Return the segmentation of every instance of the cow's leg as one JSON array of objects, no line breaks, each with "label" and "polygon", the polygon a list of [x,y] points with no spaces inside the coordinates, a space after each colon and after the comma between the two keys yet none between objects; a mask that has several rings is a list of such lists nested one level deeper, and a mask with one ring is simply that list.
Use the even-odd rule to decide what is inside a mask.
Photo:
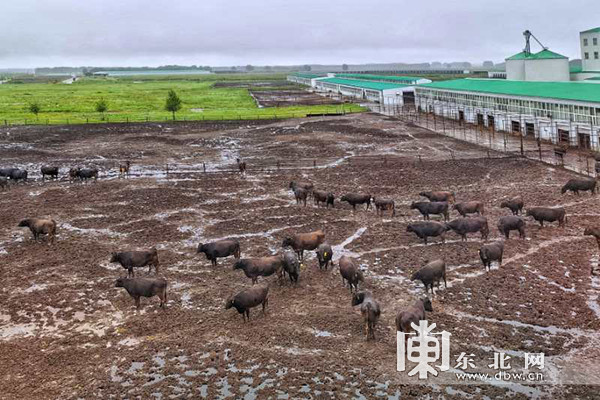
[{"label": "cow's leg", "polygon": [[135,301],[135,304],[137,309],[141,308],[140,307],[140,296],[136,296],[134,297]]}]

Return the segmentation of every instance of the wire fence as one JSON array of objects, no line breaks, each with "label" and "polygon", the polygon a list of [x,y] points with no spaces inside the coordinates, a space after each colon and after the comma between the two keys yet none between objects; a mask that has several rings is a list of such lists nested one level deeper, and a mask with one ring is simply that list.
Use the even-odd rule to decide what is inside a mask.
[{"label": "wire fence", "polygon": [[539,131],[540,127],[528,127],[516,129],[511,124],[501,125],[501,129],[497,129],[496,123],[488,127],[481,119],[476,123],[470,123],[462,119],[458,119],[459,113],[448,113],[448,116],[441,116],[433,112],[427,112],[414,106],[388,106],[375,104],[370,106],[372,111],[397,118],[402,121],[435,132],[439,134],[487,148],[493,151],[540,161],[553,166],[562,167],[586,176],[596,177],[600,169],[600,154],[592,150],[589,141],[578,141],[575,146],[570,140],[561,140],[560,138],[542,139]]},{"label": "wire fence", "polygon": [[40,118],[6,119],[0,120],[0,124],[6,127],[37,125],[68,125],[91,124],[117,124],[140,123],[165,123],[213,121],[272,121],[297,118],[325,116],[340,116],[357,113],[364,112],[364,109],[355,109],[339,107],[331,110],[316,110],[303,112],[297,111],[293,112],[284,110],[276,113],[229,113],[218,114],[208,113],[201,113],[197,116],[191,115],[178,116],[174,119],[170,116],[161,117],[153,116],[131,116],[107,115],[103,117],[97,116],[79,116],[71,118]]}]

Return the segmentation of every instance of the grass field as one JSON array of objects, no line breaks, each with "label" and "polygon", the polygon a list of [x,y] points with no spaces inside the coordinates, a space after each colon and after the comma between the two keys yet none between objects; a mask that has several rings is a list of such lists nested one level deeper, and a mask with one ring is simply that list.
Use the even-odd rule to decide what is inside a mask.
[{"label": "grass field", "polygon": [[[174,89],[182,100],[182,109],[176,114],[177,119],[194,120],[249,119],[269,118],[302,117],[309,113],[338,112],[360,112],[362,108],[353,104],[340,106],[332,105],[279,107],[269,108],[258,108],[246,88],[216,88],[212,86],[217,82],[253,81],[260,82],[272,81],[276,82],[285,80],[285,74],[258,74],[214,75],[169,76],[136,76],[113,78],[84,78],[72,84],[52,83],[40,83],[6,84],[0,85],[0,123],[17,124],[54,124],[96,122],[102,122],[101,115],[95,111],[95,103],[102,98],[108,102],[108,111],[105,115],[105,121],[113,122],[138,121],[158,121],[172,118],[171,114],[163,109],[168,89]],[[37,118],[30,112],[28,106],[32,103],[38,103],[42,109]]]}]

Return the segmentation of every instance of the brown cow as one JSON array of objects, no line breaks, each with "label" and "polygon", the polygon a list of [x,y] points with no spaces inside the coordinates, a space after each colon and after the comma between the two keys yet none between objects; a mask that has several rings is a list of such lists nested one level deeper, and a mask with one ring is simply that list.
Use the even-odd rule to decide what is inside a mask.
[{"label": "brown cow", "polygon": [[322,230],[318,230],[313,232],[307,233],[303,233],[294,235],[284,238],[282,243],[282,247],[292,247],[297,253],[300,260],[303,260],[303,254],[304,250],[313,250],[317,248],[320,244],[324,242],[325,236],[324,232]]},{"label": "brown cow", "polygon": [[455,200],[455,194],[454,192],[444,191],[426,191],[418,193],[420,196],[428,198],[430,201],[435,202],[454,202]]},{"label": "brown cow", "polygon": [[479,215],[484,215],[484,203],[477,201],[471,201],[465,202],[458,203],[453,206],[453,209],[457,210],[461,216],[465,217],[469,214],[477,213]]},{"label": "brown cow", "polygon": [[229,298],[226,303],[225,309],[235,308],[242,315],[244,322],[249,321],[250,309],[262,304],[262,310],[265,315],[268,303],[268,294],[269,288],[266,286],[254,286],[244,290]]},{"label": "brown cow", "polygon": [[377,199],[373,198],[373,200],[378,215],[383,216],[384,211],[392,210],[391,211],[391,217],[395,217],[395,204],[394,200],[388,199]]},{"label": "brown cow", "polygon": [[253,284],[257,283],[259,276],[267,277],[276,273],[280,282],[281,282],[283,275],[283,270],[284,264],[283,257],[279,255],[266,257],[241,259],[236,262],[233,267],[233,270],[242,269],[247,277],[251,279]]},{"label": "brown cow", "polygon": [[39,239],[41,234],[47,234],[49,239],[53,244],[56,233],[56,222],[51,219],[29,218],[21,221],[18,225],[18,227],[28,227],[32,234],[35,241]]},{"label": "brown cow", "polygon": [[[411,324],[419,325],[419,322],[426,319],[425,311],[431,312],[433,311],[431,301],[427,298],[416,300],[412,306],[405,310],[400,311],[397,315],[395,320],[396,330],[404,333],[405,343],[408,339],[408,333],[414,330]],[[407,351],[407,346],[404,347]]]},{"label": "brown cow", "polygon": [[159,307],[165,307],[167,300],[167,281],[162,278],[131,278],[119,277],[115,283],[115,287],[122,287],[126,289],[129,294],[135,301],[136,308],[140,309],[140,297],[149,297],[158,296],[161,300]]},{"label": "brown cow", "polygon": [[339,268],[342,279],[343,285],[345,286],[347,280],[349,285],[351,293],[354,285],[355,290],[359,290],[358,289],[359,282],[364,282],[364,278],[362,272],[359,268],[354,259],[346,256],[342,256],[339,261]]}]

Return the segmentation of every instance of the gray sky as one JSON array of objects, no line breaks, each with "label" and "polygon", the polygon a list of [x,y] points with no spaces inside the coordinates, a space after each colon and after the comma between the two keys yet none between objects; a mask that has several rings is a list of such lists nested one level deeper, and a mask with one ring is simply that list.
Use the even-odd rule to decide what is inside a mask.
[{"label": "gray sky", "polygon": [[0,9],[0,67],[71,66],[91,65],[98,66],[155,66],[167,64],[228,65],[274,65],[316,63],[326,64],[384,62],[468,61],[479,62],[487,59],[499,62],[523,48],[522,32],[529,28],[549,49],[573,58],[579,58],[578,31],[600,26],[600,0],[432,0],[426,1],[360,0],[258,0],[3,0]]}]

